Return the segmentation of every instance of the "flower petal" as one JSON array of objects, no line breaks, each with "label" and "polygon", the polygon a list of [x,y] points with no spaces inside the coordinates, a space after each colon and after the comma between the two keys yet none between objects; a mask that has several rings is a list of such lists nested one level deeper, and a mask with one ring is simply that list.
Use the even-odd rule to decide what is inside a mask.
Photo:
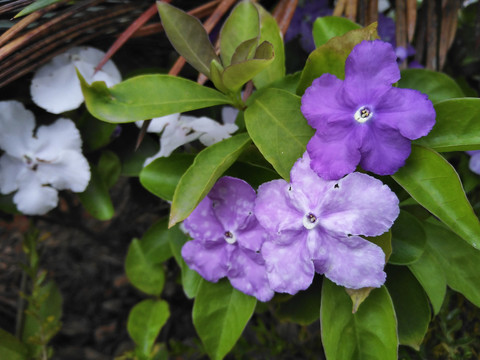
[{"label": "flower petal", "polygon": [[82,142],[80,133],[71,119],[61,118],[52,124],[47,126],[40,126],[37,131],[36,136],[37,140],[35,142],[35,157],[44,161],[54,161],[62,150],[72,150],[77,152],[81,152],[81,148]]},{"label": "flower petal", "polygon": [[30,155],[31,152],[33,131],[35,127],[35,119],[33,113],[25,108],[22,103],[15,101],[0,101],[0,147],[9,154],[20,159],[25,155]]},{"label": "flower petal", "polygon": [[372,236],[376,236],[380,235],[389,229],[393,224],[399,213],[399,202],[397,196],[390,189],[379,180],[365,174],[354,172],[339,180],[338,187],[332,187],[325,195],[322,205],[322,212],[319,219],[321,226],[330,232],[335,233]]},{"label": "flower petal", "polygon": [[327,249],[328,256],[328,260],[323,263],[316,262],[316,271],[321,274],[324,273],[326,277],[341,286],[352,289],[357,289],[365,287],[380,287],[385,281],[386,275],[383,270],[385,263],[385,255],[380,247],[366,240],[356,236],[341,238],[329,238],[324,243]]},{"label": "flower petal", "polygon": [[255,215],[262,226],[270,233],[275,234],[287,230],[299,230],[303,229],[303,213],[292,206],[287,194],[290,185],[285,180],[274,180],[263,184],[258,189],[258,193],[255,205]]},{"label": "flower petal", "polygon": [[379,129],[374,126],[370,126],[370,130],[368,134],[364,139],[361,149],[362,157],[360,163],[363,169],[367,170],[379,175],[393,175],[400,167],[404,166],[406,160],[410,154],[411,150],[410,140],[404,137],[396,130],[386,128],[384,129]]},{"label": "flower petal", "polygon": [[[172,114],[156,118],[151,119],[151,121],[148,127],[147,132],[154,133],[159,133],[163,131],[166,126],[170,124],[171,125],[176,126],[180,118],[180,113],[174,113],[176,114]],[[140,129],[143,125],[144,121],[136,121],[135,124]]]},{"label": "flower petal", "polygon": [[182,248],[182,256],[189,267],[199,273],[205,279],[212,282],[216,282],[221,278],[226,276],[228,267],[229,259],[226,243],[218,244],[205,244],[196,240],[186,242]]},{"label": "flower petal", "polygon": [[233,287],[247,294],[255,297],[261,301],[268,301],[273,297],[274,293],[269,284],[264,261],[262,256],[258,253],[238,248],[232,254],[232,268],[239,270],[234,276],[230,276],[230,271],[228,275],[230,281]]},{"label": "flower petal", "polygon": [[374,105],[379,97],[391,88],[391,85],[400,80],[400,71],[396,61],[396,56],[395,51],[389,43],[378,40],[373,41],[363,41],[354,47],[347,59],[345,65],[345,79],[344,86],[350,100],[360,106]]},{"label": "flower petal", "polygon": [[328,180],[336,180],[349,173],[353,172],[360,161],[361,155],[359,150],[361,143],[361,139],[355,137],[355,131],[347,137],[342,139],[337,139],[329,141],[325,140],[321,136],[315,135],[312,137],[307,145],[307,150],[311,160],[311,167],[321,178]]},{"label": "flower petal", "polygon": [[398,130],[401,135],[411,140],[417,139],[428,134],[434,125],[436,113],[432,103],[428,98],[428,96],[416,90],[396,88],[392,87],[381,99],[376,107],[375,126],[382,128],[389,128]]},{"label": "flower petal", "polygon": [[22,161],[15,157],[13,157],[8,154],[4,154],[0,159],[0,192],[3,194],[8,194],[18,189],[19,185],[19,179],[26,176],[31,176],[28,169]]},{"label": "flower petal", "polygon": [[225,243],[223,236],[225,231],[215,215],[212,205],[212,201],[207,195],[199,204],[189,216],[189,217],[185,219],[183,223],[185,228],[193,239],[204,242],[209,241]]},{"label": "flower petal", "polygon": [[271,288],[275,291],[280,292],[286,292],[290,294],[294,294],[309,287],[313,280],[315,270],[306,244],[307,231],[303,231],[295,240],[288,245],[283,245],[279,244],[274,241],[268,241],[264,243],[261,251],[266,263],[267,274]]},{"label": "flower petal", "polygon": [[222,109],[222,120],[225,125],[230,124],[235,124],[236,119],[239,112],[239,110],[233,107],[229,106],[224,106]]},{"label": "flower petal", "polygon": [[469,161],[469,167],[471,171],[475,173],[480,175],[480,151],[477,151],[474,155],[473,153]]},{"label": "flower petal", "polygon": [[192,129],[197,132],[202,133],[199,138],[200,142],[205,146],[209,146],[218,142],[224,139],[231,137],[231,134],[239,128],[235,124],[229,124],[223,125],[207,117],[201,117],[199,118],[193,118],[189,123]]},{"label": "flower petal", "polygon": [[31,176],[26,177],[22,177],[22,180],[19,185],[19,189],[14,195],[13,200],[19,211],[26,215],[43,215],[57,206],[58,202],[58,192],[54,188],[47,186],[43,186],[32,170]]}]

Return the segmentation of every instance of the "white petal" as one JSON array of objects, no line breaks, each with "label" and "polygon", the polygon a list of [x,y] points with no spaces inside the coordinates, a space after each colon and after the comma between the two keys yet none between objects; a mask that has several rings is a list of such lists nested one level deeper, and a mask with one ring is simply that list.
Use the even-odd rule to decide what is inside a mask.
[{"label": "white petal", "polygon": [[[167,115],[162,117],[154,118],[152,119],[150,124],[147,130],[147,132],[154,133],[159,133],[163,131],[165,127],[165,126],[170,125],[176,126],[178,122],[180,117],[180,113],[174,113],[176,114]],[[144,121],[136,121],[135,123],[137,127],[141,128],[143,124]]]},{"label": "white petal", "polygon": [[19,178],[21,178],[24,173],[28,171],[28,170],[24,163],[20,160],[5,153],[0,159],[0,192],[3,194],[8,194],[18,189]]},{"label": "white petal", "polygon": [[222,120],[224,124],[234,124],[237,116],[239,112],[239,110],[233,107],[227,106],[226,106],[222,108]]},{"label": "white petal", "polygon": [[86,188],[89,182],[91,174],[88,162],[84,156],[79,152],[71,150],[65,150],[59,154],[54,163],[39,163],[36,172],[42,184],[49,184],[58,190],[70,189],[75,192],[83,192]]},{"label": "white petal", "polygon": [[40,126],[37,131],[36,135],[35,150],[35,154],[36,158],[45,161],[55,161],[62,151],[67,150],[71,150],[81,152],[81,148],[82,142],[80,134],[74,123],[70,119],[60,118],[55,122],[47,126]]},{"label": "white petal", "polygon": [[232,133],[238,129],[237,125],[231,124],[222,125],[215,121],[209,118],[205,117],[201,117],[191,122],[192,129],[198,132],[203,132],[199,139],[205,146],[209,146],[222,140],[230,137]]},{"label": "white petal", "polygon": [[42,186],[39,180],[36,176],[29,176],[28,178],[24,179],[20,185],[19,189],[14,196],[13,200],[19,211],[27,215],[42,215],[46,213],[57,206],[58,200],[58,191],[48,186]]},{"label": "white petal", "polygon": [[83,96],[77,76],[75,66],[85,78],[88,83],[95,81],[102,80],[106,82],[107,86],[111,86],[121,81],[121,77],[113,62],[110,61],[105,64],[103,69],[93,76],[94,69],[101,60],[105,54],[101,51],[90,47],[75,47],[55,57],[49,62],[38,69],[34,75],[30,88],[33,101],[39,106],[52,113],[58,114],[70,110],[78,108],[83,101]]},{"label": "white petal", "polygon": [[31,149],[33,132],[35,125],[35,119],[33,113],[25,108],[22,103],[15,101],[0,101],[0,148],[1,148],[14,157],[21,158]]},{"label": "white petal", "polygon": [[190,130],[178,127],[173,127],[170,125],[165,128],[165,129],[161,136],[160,141],[160,148],[159,157],[167,157],[176,149],[181,146],[185,144],[193,141],[197,139],[200,135],[199,133],[194,133],[188,134],[189,131]]}]

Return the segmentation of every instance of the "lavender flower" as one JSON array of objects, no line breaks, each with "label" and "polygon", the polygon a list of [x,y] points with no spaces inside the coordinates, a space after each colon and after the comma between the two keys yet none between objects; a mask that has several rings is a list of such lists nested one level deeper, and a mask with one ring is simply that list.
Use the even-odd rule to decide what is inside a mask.
[{"label": "lavender flower", "polygon": [[471,157],[469,161],[469,167],[471,171],[475,173],[480,175],[480,150],[475,150],[473,151],[467,151],[467,155],[468,153]]},{"label": "lavender flower", "polygon": [[268,235],[258,222],[253,212],[256,195],[252,187],[242,180],[230,177],[222,177],[215,185],[210,192],[184,222],[185,228],[195,240],[186,243],[182,249],[182,255],[189,267],[196,271],[208,281],[216,282],[223,277],[228,277],[233,287],[262,301],[267,301],[271,299],[274,293],[269,286],[265,269],[264,261],[260,253],[260,248]]},{"label": "lavender flower", "polygon": [[273,290],[293,294],[310,286],[315,272],[322,274],[339,285],[354,289],[365,287],[379,287],[384,283],[386,275],[383,270],[385,263],[385,256],[381,248],[358,235],[377,236],[388,230],[399,213],[398,200],[395,194],[378,180],[363,173],[352,173],[338,181],[327,181],[317,176],[311,169],[309,156],[306,152],[303,157],[296,162],[290,173],[291,180],[290,184],[283,180],[274,180],[259,186],[255,209],[258,221],[273,236],[262,246],[262,254],[265,260],[269,282]]},{"label": "lavender flower", "polygon": [[302,97],[301,111],[310,125],[317,130],[307,146],[307,150],[312,160],[311,165],[317,174],[328,180],[338,179],[354,170],[359,163],[364,169],[380,175],[392,174],[405,164],[411,150],[410,140],[417,139],[429,133],[435,122],[435,111],[431,102],[427,96],[415,90],[395,88],[391,85],[400,79],[400,72],[397,65],[395,52],[390,44],[378,40],[374,41],[364,41],[354,47],[346,61],[344,82],[331,74],[325,74],[315,80]]}]

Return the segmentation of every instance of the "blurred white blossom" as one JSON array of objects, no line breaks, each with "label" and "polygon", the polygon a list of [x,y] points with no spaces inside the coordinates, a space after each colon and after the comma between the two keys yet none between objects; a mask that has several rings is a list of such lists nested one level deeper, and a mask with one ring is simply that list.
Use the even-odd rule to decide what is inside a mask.
[{"label": "blurred white blossom", "polygon": [[91,47],[81,46],[83,47],[74,47],[55,57],[36,71],[32,80],[30,88],[32,99],[38,106],[52,113],[57,114],[78,108],[84,100],[80,85],[75,68],[79,71],[89,84],[95,81],[104,81],[107,86],[112,86],[121,81],[121,75],[113,62],[110,59],[94,76],[94,70],[106,53]]},{"label": "blurred white blossom", "polygon": [[0,146],[5,152],[0,158],[0,192],[5,195],[16,191],[13,200],[20,212],[29,215],[43,215],[58,205],[58,190],[70,189],[75,192],[81,192],[85,190],[90,179],[90,170],[88,162],[81,152],[81,140],[80,133],[70,119],[61,118],[49,126],[39,126],[35,133],[35,119],[33,113],[26,109],[19,101],[0,101]]},{"label": "blurred white blossom", "polygon": [[[174,114],[152,119],[147,131],[153,133],[161,133],[160,138],[160,151],[152,157],[145,159],[144,167],[157,158],[162,157],[168,157],[174,150],[183,145],[198,139],[203,145],[208,146],[230,137],[238,128],[234,123],[238,110],[227,107],[222,108],[222,116],[223,124],[207,117],[195,117],[178,114]],[[144,121],[137,121],[136,124],[140,129]]]}]

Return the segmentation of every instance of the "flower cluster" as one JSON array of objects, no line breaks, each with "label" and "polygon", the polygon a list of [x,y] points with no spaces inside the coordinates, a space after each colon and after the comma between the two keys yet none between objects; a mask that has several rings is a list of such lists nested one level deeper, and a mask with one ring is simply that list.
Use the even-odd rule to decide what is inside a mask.
[{"label": "flower cluster", "polygon": [[307,146],[307,151],[294,165],[290,173],[290,182],[275,180],[262,184],[258,189],[258,195],[244,180],[228,177],[222,177],[183,224],[194,240],[183,245],[182,254],[187,264],[207,280],[215,282],[226,276],[234,287],[263,301],[270,300],[274,291],[292,294],[310,287],[315,273],[323,274],[337,284],[352,289],[381,286],[385,281],[385,254],[381,248],[363,237],[379,236],[392,226],[399,213],[398,198],[385,184],[371,176],[353,171],[359,163],[364,169],[381,175],[392,174],[403,165],[410,152],[410,140],[426,135],[435,124],[435,111],[427,96],[415,90],[395,88],[391,85],[400,79],[395,52],[390,44],[380,41],[364,41],[355,47],[346,61],[345,81],[327,73],[315,80],[302,97],[301,109],[308,123],[317,130]]}]

